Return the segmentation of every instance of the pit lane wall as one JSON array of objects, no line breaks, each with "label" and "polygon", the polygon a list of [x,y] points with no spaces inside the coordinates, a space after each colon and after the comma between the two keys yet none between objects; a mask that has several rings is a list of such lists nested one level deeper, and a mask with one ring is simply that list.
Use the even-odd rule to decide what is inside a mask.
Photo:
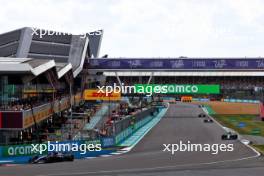
[{"label": "pit lane wall", "polygon": [[128,117],[116,123],[115,124],[115,135],[114,140],[115,138],[115,144],[117,145],[126,139],[130,136],[140,128],[146,124],[154,118],[156,114],[160,111],[160,109],[156,107],[152,107],[149,109],[143,110],[143,111],[139,113]]},{"label": "pit lane wall", "polygon": [[[153,119],[160,110],[160,108],[152,107],[153,108],[146,109],[141,112],[137,114],[129,116],[115,124],[116,130],[116,135],[112,137],[103,137],[97,140],[87,141],[75,141],[55,142],[51,142],[51,144],[77,143],[79,145],[84,144],[91,144],[89,143],[97,144],[101,144],[102,150],[100,151],[89,151],[84,154],[81,153],[81,151],[73,152],[76,159],[93,157],[97,157],[101,155],[104,155],[112,153],[116,151],[115,146],[127,138],[135,132],[140,128]],[[23,144],[19,145],[12,145],[0,146],[0,165],[2,160],[8,163],[15,163],[17,164],[28,163],[29,159],[36,155],[40,155],[40,152],[32,151],[33,147],[31,144]],[[47,151],[41,154],[43,155],[47,154]]]},{"label": "pit lane wall", "polygon": [[161,108],[163,108],[163,106],[157,107],[156,106],[148,109],[144,109],[140,112],[134,115],[130,115],[123,119],[113,124],[114,132],[113,136],[104,138],[101,139],[102,145],[104,147],[111,147],[118,146],[121,142],[125,140],[133,134],[139,129],[145,125],[149,122],[154,118],[155,118],[160,111]]}]

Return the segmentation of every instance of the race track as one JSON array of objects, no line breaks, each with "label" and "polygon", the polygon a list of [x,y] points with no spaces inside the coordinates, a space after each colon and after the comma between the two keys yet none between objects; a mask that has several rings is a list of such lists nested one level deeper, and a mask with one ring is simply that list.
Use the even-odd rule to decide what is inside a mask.
[{"label": "race track", "polygon": [[[203,111],[196,105],[180,103],[176,104],[171,104],[165,116],[130,152],[122,155],[85,160],[77,160],[74,162],[37,165],[21,165],[10,167],[0,167],[0,176],[12,175],[21,176],[45,175],[54,176],[62,176],[70,175],[74,176],[81,175],[94,175],[121,176],[125,175],[130,176],[135,175],[139,176],[152,175],[182,175],[186,176],[193,175],[230,175],[234,176],[255,175],[263,175],[264,171],[264,162],[262,157],[255,157],[256,153],[252,150],[238,141],[222,141],[221,136],[224,132],[222,128],[215,123],[204,123],[202,118],[196,116]],[[167,152],[163,152],[163,144],[178,144],[180,140],[198,144],[209,144],[234,143],[234,152],[219,152],[216,156],[208,152],[177,152],[173,155]]]}]

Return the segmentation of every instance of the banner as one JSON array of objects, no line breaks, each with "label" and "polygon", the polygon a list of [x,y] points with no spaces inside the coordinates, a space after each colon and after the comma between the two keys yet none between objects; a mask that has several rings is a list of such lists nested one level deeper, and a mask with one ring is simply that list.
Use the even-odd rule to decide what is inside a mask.
[{"label": "banner", "polygon": [[238,99],[224,99],[221,101],[227,102],[242,103],[255,103],[255,104],[259,103],[259,100],[252,100]]},{"label": "banner", "polygon": [[238,70],[242,70],[253,69],[260,70],[264,69],[264,59],[256,58],[248,58],[222,59],[206,58],[202,59],[198,58],[188,58],[184,59],[178,58],[172,58],[168,59],[164,58],[163,59],[151,58],[145,59],[147,58],[120,58],[116,59],[112,58],[103,59],[91,59],[88,65],[89,69],[143,69],[160,69],[165,70],[163,69],[184,70]]},{"label": "banner", "polygon": [[84,92],[84,100],[95,100],[112,101],[117,101],[121,100],[121,93],[119,92],[114,92],[108,93],[104,92],[100,92],[99,89],[86,89]]},{"label": "banner", "polygon": [[195,84],[191,85],[187,84],[135,84],[136,92],[139,93],[152,93],[171,94],[219,94],[220,92],[220,85],[205,85]]},{"label": "banner", "polygon": [[[0,146],[0,156],[3,157],[15,157],[26,156],[41,155],[45,155],[51,152],[56,152],[54,151],[61,152],[69,152],[71,148],[74,149],[73,145],[74,146],[75,145],[75,150],[77,150],[76,153],[80,153],[86,151],[88,152],[89,150],[98,151],[94,149],[90,149],[93,147],[94,148],[101,144],[101,140],[93,140],[91,141],[49,141],[45,143],[39,144],[28,144],[14,145]],[[91,148],[82,148],[80,147],[84,147],[84,146],[88,146]],[[81,148],[77,148],[76,149],[76,145],[77,146]]]},{"label": "banner", "polygon": [[104,137],[102,138],[101,139],[101,143],[103,148],[109,147],[113,147],[115,144],[115,138],[113,137]]},{"label": "banner", "polygon": [[[22,145],[16,145],[6,146],[2,146],[2,157],[11,157],[24,156],[39,155],[40,153],[34,150],[32,150],[33,148],[34,147],[30,144],[26,144]],[[46,154],[47,154],[47,152],[43,153]]]}]

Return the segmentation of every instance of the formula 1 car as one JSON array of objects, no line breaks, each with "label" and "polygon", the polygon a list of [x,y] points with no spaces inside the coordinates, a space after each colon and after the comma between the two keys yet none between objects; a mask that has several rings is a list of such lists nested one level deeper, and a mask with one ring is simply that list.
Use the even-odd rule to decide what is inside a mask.
[{"label": "formula 1 car", "polygon": [[41,156],[35,156],[29,160],[29,163],[35,164],[46,163],[64,162],[67,161],[74,161],[74,155],[72,154],[67,153],[63,153],[53,152],[55,153],[51,153],[47,155]]},{"label": "formula 1 car", "polygon": [[240,142],[246,145],[249,145],[253,143],[253,142],[246,139],[242,139],[241,141],[240,139]]},{"label": "formula 1 car", "polygon": [[207,116],[203,113],[200,113],[198,116],[200,118],[205,117]]},{"label": "formula 1 car", "polygon": [[211,118],[207,118],[203,120],[205,124],[206,123],[213,123],[213,120]]},{"label": "formula 1 car", "polygon": [[175,100],[176,101],[181,101],[180,97],[176,97]]},{"label": "formula 1 car", "polygon": [[224,134],[221,136],[222,140],[237,140],[238,139],[238,135],[234,133],[230,132],[226,132],[228,133]]}]

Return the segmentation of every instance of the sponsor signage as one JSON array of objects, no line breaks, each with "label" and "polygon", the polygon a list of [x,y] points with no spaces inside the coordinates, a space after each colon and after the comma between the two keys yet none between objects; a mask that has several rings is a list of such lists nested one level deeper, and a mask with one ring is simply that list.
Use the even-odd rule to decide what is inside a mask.
[{"label": "sponsor signage", "polygon": [[135,85],[136,89],[136,92],[139,93],[152,93],[171,94],[219,94],[220,92],[220,85],[208,85],[192,84],[194,85],[188,84],[145,84],[137,84]]},{"label": "sponsor signage", "polygon": [[[58,152],[71,150],[70,149],[71,146],[73,151],[74,151],[74,146],[78,153],[91,150],[97,151],[99,148],[101,144],[100,140],[94,140],[92,141],[63,141],[59,142],[57,141],[49,142],[41,144],[24,144],[18,145],[0,146],[0,156],[3,157],[17,157],[26,156],[41,155],[45,155],[49,153],[49,152],[58,151]],[[81,148],[81,147],[85,147],[83,146],[91,147],[89,148]],[[91,149],[94,148],[96,149]]]},{"label": "sponsor signage", "polygon": [[189,58],[185,59],[177,58],[169,59],[163,58],[165,59],[159,59],[151,58],[147,59],[141,58],[136,58],[130,59],[125,58],[115,59],[111,58],[103,59],[91,59],[88,66],[91,69],[162,69],[185,70],[206,70],[210,69],[215,70],[239,70],[256,69],[260,69],[260,70],[264,69],[264,59],[256,58],[250,58],[220,59],[207,58],[201,59]]},{"label": "sponsor signage", "polygon": [[109,93],[105,92],[100,92],[99,89],[86,89],[84,92],[84,100],[95,100],[112,101],[117,101],[121,100],[121,93],[119,92],[113,92]]},{"label": "sponsor signage", "polygon": [[103,137],[105,138],[101,138],[102,147],[104,148],[109,147],[111,147],[115,145],[115,138],[113,137]]},{"label": "sponsor signage", "polygon": [[246,123],[242,122],[239,122],[238,127],[238,128],[242,128],[246,127]]},{"label": "sponsor signage", "polygon": [[[2,148],[2,157],[10,157],[25,156],[38,155],[41,154],[37,151],[35,150],[31,150],[33,149],[33,146],[30,144],[23,144],[25,145],[20,145],[4,146]],[[45,153],[42,153],[43,154],[47,154],[47,150]]]},{"label": "sponsor signage", "polygon": [[191,102],[192,101],[192,97],[190,96],[183,96],[182,98],[181,96],[181,101],[184,102]]},{"label": "sponsor signage", "polygon": [[101,144],[101,141],[99,140],[93,140],[91,141],[85,141],[83,142],[87,145],[91,144],[96,145]]},{"label": "sponsor signage", "polygon": [[243,103],[256,103],[256,104],[260,103],[259,100],[247,100],[241,99],[243,100],[239,99],[224,99],[221,101],[228,102]]}]

